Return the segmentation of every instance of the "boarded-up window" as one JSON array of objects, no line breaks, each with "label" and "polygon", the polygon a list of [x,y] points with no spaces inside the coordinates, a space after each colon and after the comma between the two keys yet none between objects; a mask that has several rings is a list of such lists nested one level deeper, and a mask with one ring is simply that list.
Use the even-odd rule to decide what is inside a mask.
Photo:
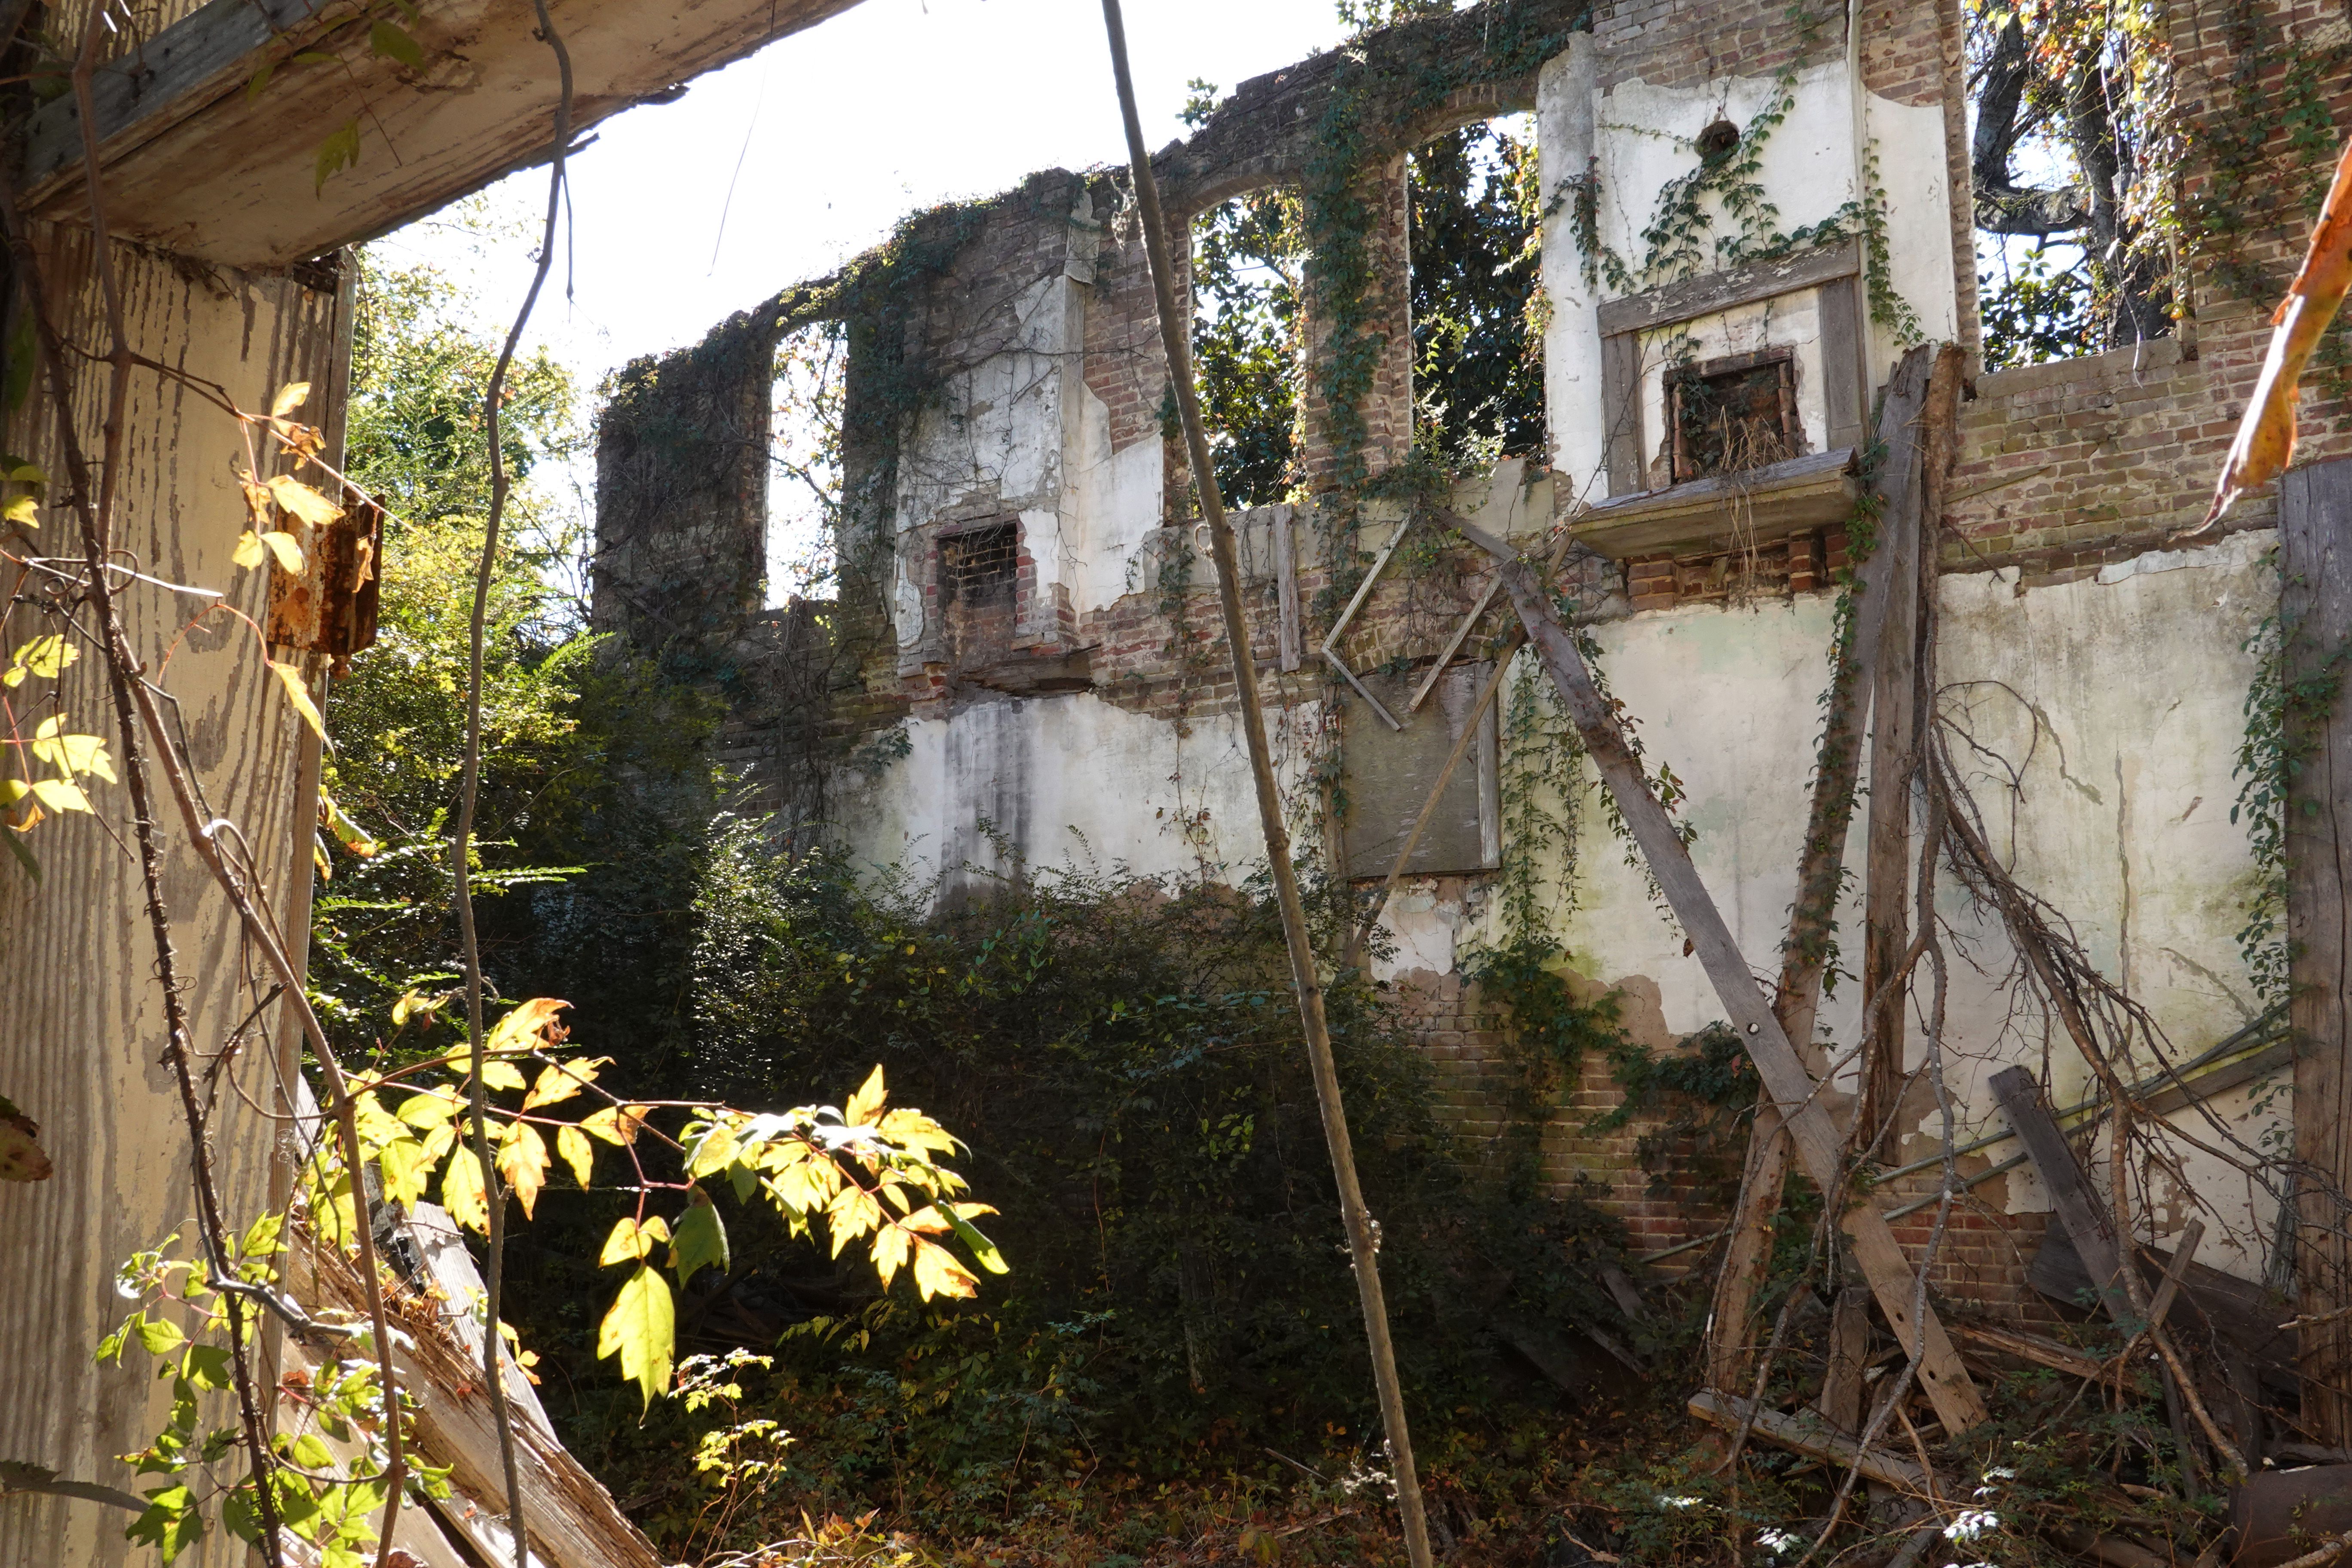
[{"label": "boarded-up window", "polygon": [[[1408,714],[1407,706],[1427,672],[1425,667],[1396,676],[1366,675],[1363,684],[1406,728],[1393,731],[1360,699],[1349,693],[1345,712],[1342,781],[1346,808],[1342,827],[1349,878],[1386,877],[1426,802],[1493,667],[1488,663],[1454,665],[1441,679],[1417,712]],[[1406,868],[1414,874],[1454,874],[1492,869],[1501,864],[1496,713],[1491,704]]]}]

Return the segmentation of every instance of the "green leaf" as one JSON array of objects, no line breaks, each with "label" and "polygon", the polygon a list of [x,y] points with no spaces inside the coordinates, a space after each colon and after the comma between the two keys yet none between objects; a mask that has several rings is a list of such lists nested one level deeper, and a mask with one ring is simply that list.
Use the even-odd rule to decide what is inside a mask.
[{"label": "green leaf", "polygon": [[142,1320],[138,1324],[135,1331],[141,1342],[149,1353],[160,1356],[170,1352],[186,1342],[186,1336],[177,1324],[166,1320]]},{"label": "green leaf", "polygon": [[940,1203],[935,1206],[948,1220],[955,1235],[963,1241],[980,1265],[989,1272],[1001,1275],[1008,1273],[1008,1267],[1003,1259],[995,1244],[961,1215],[953,1204]]},{"label": "green leaf", "polygon": [[708,1195],[698,1187],[689,1205],[676,1225],[670,1261],[682,1289],[700,1267],[717,1266],[724,1275],[730,1267],[729,1246],[722,1220]]},{"label": "green leaf", "polygon": [[287,1248],[280,1236],[285,1216],[278,1211],[263,1214],[248,1229],[239,1245],[238,1253],[240,1258],[248,1258],[269,1256]]},{"label": "green leaf", "polygon": [[183,1375],[198,1387],[212,1391],[225,1390],[231,1385],[230,1353],[226,1347],[191,1343],[187,1348],[183,1365]]},{"label": "green leaf", "polygon": [[306,1433],[295,1439],[290,1447],[290,1458],[299,1468],[315,1472],[329,1472],[334,1468],[334,1458],[331,1451],[322,1440],[314,1434]]},{"label": "green leaf", "polygon": [[13,498],[5,502],[5,509],[0,509],[0,520],[30,527],[38,527],[37,502],[34,497],[27,495]]},{"label": "green leaf", "polygon": [[266,62],[250,76],[246,88],[246,95],[248,101],[257,100],[266,89],[277,70],[277,62]]},{"label": "green leaf", "polygon": [[125,1531],[128,1540],[154,1545],[160,1550],[163,1563],[168,1563],[202,1538],[203,1522],[186,1486],[173,1486],[149,1492],[149,1507]]},{"label": "green leaf", "polygon": [[651,1266],[642,1266],[625,1284],[599,1328],[598,1358],[619,1357],[623,1377],[639,1384],[646,1405],[668,1386],[675,1348],[674,1302],[667,1282]]},{"label": "green leaf", "polygon": [[221,1508],[221,1521],[224,1527],[239,1539],[250,1543],[257,1543],[260,1539],[260,1521],[251,1485],[248,1481],[240,1484],[224,1499]]},{"label": "green leaf", "polygon": [[[322,193],[324,184],[335,173],[356,166],[361,150],[360,121],[355,116],[320,142],[316,153],[314,191]],[[305,59],[306,56],[299,55],[294,58],[299,61]]]},{"label": "green leaf", "polygon": [[395,23],[379,19],[370,28],[370,43],[372,50],[378,55],[391,58],[411,69],[421,70],[425,65],[424,52],[414,37]]}]

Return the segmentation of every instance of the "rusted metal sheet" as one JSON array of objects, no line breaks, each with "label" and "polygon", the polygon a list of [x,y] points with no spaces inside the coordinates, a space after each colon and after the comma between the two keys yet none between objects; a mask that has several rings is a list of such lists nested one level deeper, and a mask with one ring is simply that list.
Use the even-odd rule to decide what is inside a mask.
[{"label": "rusted metal sheet", "polygon": [[2275,1568],[2326,1541],[2352,1531],[2352,1465],[2336,1464],[2284,1471],[2263,1471],[2253,1475],[2231,1495],[2230,1519],[2237,1532],[2232,1568]]},{"label": "rusted metal sheet", "polygon": [[356,508],[331,523],[305,529],[303,572],[290,573],[273,561],[267,638],[273,646],[322,654],[331,659],[334,677],[347,674],[349,657],[374,644],[377,626],[384,510],[373,501]]}]

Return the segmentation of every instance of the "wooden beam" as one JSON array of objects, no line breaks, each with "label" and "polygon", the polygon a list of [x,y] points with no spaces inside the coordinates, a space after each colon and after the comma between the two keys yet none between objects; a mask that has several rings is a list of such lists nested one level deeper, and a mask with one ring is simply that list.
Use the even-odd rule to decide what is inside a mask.
[{"label": "wooden beam", "polygon": [[[1882,538],[1858,572],[1859,604],[1849,662],[1832,673],[1831,709],[1822,747],[1829,765],[1818,772],[1796,876],[1796,889],[1774,1008],[1789,1038],[1800,1046],[1811,1044],[1839,891],[1862,754],[1863,728],[1872,709],[1894,604],[1909,600],[1917,578],[1904,542],[1916,540],[1919,506],[1891,503],[1915,494],[1906,479],[1913,429],[1931,381],[1927,351],[1915,351],[1897,365],[1883,405],[1880,432],[1891,456],[1880,477]],[[1759,1102],[1730,1241],[1717,1281],[1708,1335],[1709,1380],[1717,1387],[1744,1387],[1748,1362],[1748,1318],[1770,1254],[1770,1219],[1779,1211],[1790,1154],[1776,1108]]]},{"label": "wooden beam", "polygon": [[1647,488],[1642,395],[1641,356],[1638,337],[1630,332],[1602,337],[1602,409],[1607,426],[1606,446],[1607,489],[1611,498],[1643,492]]},{"label": "wooden beam", "polygon": [[1870,1332],[1869,1317],[1870,1294],[1866,1288],[1848,1287],[1839,1292],[1832,1310],[1826,1363],[1822,1390],[1813,1406],[1833,1428],[1852,1436],[1859,1436]]},{"label": "wooden beam", "polygon": [[[1675,824],[1663,808],[1571,638],[1554,616],[1549,597],[1525,563],[1503,569],[1515,607],[1635,842],[1703,964],[1733,1026],[1756,1066],[1764,1089],[1778,1103],[1803,1167],[1825,1194],[1845,1191],[1842,1137],[1816,1096],[1816,1089],[1696,870]],[[1948,1431],[1958,1435],[1984,1419],[1983,1404],[1933,1309],[1919,1311],[1922,1282],[1873,1199],[1865,1195],[1848,1208],[1840,1220],[1852,1239],[1853,1253],[1899,1342],[1920,1355],[1918,1376]]]},{"label": "wooden beam", "polygon": [[2129,1321],[2134,1315],[2120,1277],[2121,1265],[2117,1241],[2063,1132],[2050,1115],[2033,1076],[2024,1066],[2012,1066],[1993,1075],[1989,1083],[2052,1197],[2056,1214],[2111,1318]]},{"label": "wooden beam", "polygon": [[1859,241],[1848,240],[1766,261],[1752,262],[1602,303],[1599,308],[1600,331],[1604,337],[1657,329],[1858,275],[1861,269]]},{"label": "wooden beam", "polygon": [[1875,1449],[1862,1449],[1852,1438],[1832,1431],[1812,1412],[1793,1415],[1766,1408],[1750,1409],[1749,1404],[1708,1389],[1692,1395],[1686,1406],[1690,1414],[1728,1431],[1737,1431],[1747,1416],[1752,1433],[1794,1451],[1860,1469],[1864,1477],[1918,1496],[1928,1495],[1927,1475],[1917,1464]]},{"label": "wooden beam", "polygon": [[2105,1362],[2044,1336],[1979,1323],[1955,1324],[1953,1332],[1964,1343],[2007,1355],[2086,1380],[2096,1380],[2107,1373]]},{"label": "wooden beam", "polygon": [[[110,219],[115,234],[216,264],[278,268],[384,231],[549,155],[557,79],[550,48],[535,37],[532,7],[478,0],[424,0],[410,31],[425,57],[420,70],[372,51],[367,16],[337,11],[319,20],[304,0],[213,0],[99,69],[93,89]],[[610,3],[565,7],[557,14],[577,75],[572,123],[580,132],[635,103],[671,100],[683,82],[845,9],[856,0],[670,0],[660,6]],[[28,125],[22,204],[33,216],[86,224],[81,127],[70,95],[40,107]],[[320,142],[349,127],[357,131],[358,162],[319,183]],[[295,53],[331,55],[331,62],[294,62]]]},{"label": "wooden beam", "polygon": [[[2284,816],[2288,868],[2287,936],[2292,954],[2291,1026],[2297,1047],[2294,1072],[2294,1156],[2313,1174],[2303,1181],[2295,1243],[2301,1312],[2310,1318],[2352,1306],[2352,1240],[2347,1237],[2341,1195],[2352,1192],[2352,727],[2342,692],[2341,652],[2352,639],[2352,461],[2338,459],[2292,468],[2280,479],[2279,528],[2288,689],[2327,692],[2294,740],[2301,746]],[[2352,1446],[2352,1319],[2338,1318],[2302,1332],[2303,1426],[2322,1445]]]}]

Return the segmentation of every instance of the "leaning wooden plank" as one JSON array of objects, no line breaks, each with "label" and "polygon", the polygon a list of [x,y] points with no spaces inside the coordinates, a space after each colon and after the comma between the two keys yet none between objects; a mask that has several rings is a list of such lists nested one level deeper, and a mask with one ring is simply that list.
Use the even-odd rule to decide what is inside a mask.
[{"label": "leaning wooden plank", "polygon": [[2117,1243],[2064,1137],[2051,1116],[2031,1071],[2014,1065],[1992,1076],[1990,1085],[2052,1197],[2056,1213],[2108,1314],[2120,1321],[2133,1318],[2128,1294],[2122,1283]]},{"label": "leaning wooden plank", "polygon": [[1869,1293],[1864,1288],[1849,1287],[1839,1293],[1832,1308],[1822,1389],[1812,1406],[1836,1429],[1853,1436],[1860,1430],[1870,1331],[1868,1317]]},{"label": "leaning wooden plank", "polygon": [[[1885,450],[1875,482],[1882,521],[1879,542],[1857,573],[1857,611],[1852,648],[1832,674],[1829,712],[1797,880],[1775,1010],[1791,1043],[1810,1042],[1832,936],[1861,759],[1863,727],[1876,692],[1889,684],[1885,661],[1900,643],[1905,680],[1914,662],[1908,640],[1916,625],[1916,542],[1921,519],[1917,426],[1929,392],[1935,352],[1923,345],[1900,361],[1882,401],[1878,436]],[[1739,1200],[1716,1292],[1708,1332],[1708,1379],[1717,1387],[1743,1387],[1748,1361],[1748,1318],[1770,1254],[1770,1218],[1779,1209],[1790,1154],[1777,1111],[1768,1103],[1758,1106]],[[1872,848],[1877,855],[1877,800],[1874,793]]]},{"label": "leaning wooden plank", "polygon": [[[1525,562],[1504,567],[1506,589],[1622,816],[1710,979],[1723,1006],[1755,1064],[1765,1090],[1780,1108],[1799,1159],[1824,1194],[1845,1190],[1841,1133],[1815,1097],[1815,1084],[1790,1043],[1624,736],[1614,713],[1601,697],[1574,640],[1557,620],[1548,596]],[[1982,1401],[1932,1307],[1922,1312],[1922,1281],[1874,1202],[1866,1198],[1848,1208],[1843,1218],[1857,1262],[1899,1342],[1919,1355],[1918,1377],[1948,1431],[1957,1434],[1976,1426],[1986,1415]]]},{"label": "leaning wooden plank", "polygon": [[[1916,1464],[1876,1449],[1863,1449],[1851,1438],[1832,1431],[1812,1412],[1792,1415],[1768,1408],[1754,1409],[1749,1432],[1794,1451],[1858,1468],[1864,1477],[1922,1496],[1928,1492],[1927,1474]],[[1710,1389],[1695,1394],[1686,1404],[1690,1414],[1727,1430],[1738,1430],[1749,1412],[1749,1405]]]},{"label": "leaning wooden plank", "polygon": [[[1932,351],[1916,350],[1907,355],[1889,393],[1878,433],[1885,448],[1882,465],[1883,526],[1873,565],[1884,555],[1888,590],[1880,607],[1884,616],[1868,676],[1874,683],[1870,730],[1869,800],[1865,858],[1864,997],[1875,998],[1901,968],[1910,943],[1912,784],[1918,763],[1919,716],[1928,704],[1918,689],[1920,605],[1927,586],[1921,574],[1940,520],[1929,503],[1941,499],[1941,476],[1934,471],[1949,459],[1958,413],[1961,354],[1955,346],[1933,356],[1933,370],[1904,418],[1895,394],[1911,390],[1904,379],[1927,365]],[[1906,1009],[1899,1002],[1876,1007],[1866,1019],[1857,1148],[1874,1148],[1900,1100],[1906,1071]]]}]

